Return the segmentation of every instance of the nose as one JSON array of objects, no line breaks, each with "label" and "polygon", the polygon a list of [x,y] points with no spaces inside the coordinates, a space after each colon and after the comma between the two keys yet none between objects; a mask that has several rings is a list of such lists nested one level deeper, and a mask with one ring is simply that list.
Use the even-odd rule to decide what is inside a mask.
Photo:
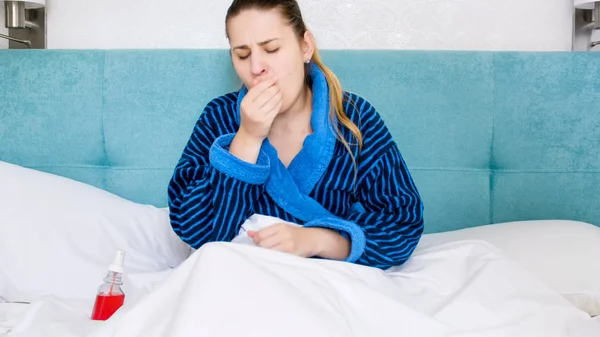
[{"label": "nose", "polygon": [[266,65],[264,61],[260,55],[255,55],[259,53],[254,53],[250,56],[251,68],[252,74],[255,76],[260,76],[265,74],[267,70]]}]

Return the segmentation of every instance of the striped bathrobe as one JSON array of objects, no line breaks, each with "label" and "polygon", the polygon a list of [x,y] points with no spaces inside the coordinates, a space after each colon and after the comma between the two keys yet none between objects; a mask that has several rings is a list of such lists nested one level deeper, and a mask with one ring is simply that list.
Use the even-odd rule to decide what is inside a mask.
[{"label": "striped bathrobe", "polygon": [[329,96],[327,83],[323,72],[313,64],[310,71],[313,93],[312,134],[307,136],[302,149],[287,168],[281,162],[274,147],[265,138],[256,164],[247,163],[230,154],[227,149],[240,125],[240,103],[247,92],[246,88],[216,98],[208,103],[197,122],[169,183],[168,192],[171,225],[176,234],[189,245],[197,249],[207,242],[232,240],[239,232],[241,224],[253,214],[269,215],[308,227],[330,228],[351,241],[351,251],[346,261],[383,269],[404,263],[410,258],[423,232],[423,205],[417,189],[398,148],[380,116],[371,104],[360,96],[348,92],[344,92],[344,108],[347,115],[359,128],[363,136],[363,149],[359,152],[346,129],[341,128],[345,138],[349,139],[357,161],[356,175],[351,156],[332,130],[329,114]]}]

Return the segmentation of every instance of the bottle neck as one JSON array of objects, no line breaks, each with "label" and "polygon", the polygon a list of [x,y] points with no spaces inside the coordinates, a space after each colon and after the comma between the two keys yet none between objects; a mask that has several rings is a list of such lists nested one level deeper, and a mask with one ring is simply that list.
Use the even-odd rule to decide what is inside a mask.
[{"label": "bottle neck", "polygon": [[121,285],[123,284],[122,277],[122,273],[112,271],[108,270],[107,274],[104,279],[105,282],[111,284],[117,285]]}]

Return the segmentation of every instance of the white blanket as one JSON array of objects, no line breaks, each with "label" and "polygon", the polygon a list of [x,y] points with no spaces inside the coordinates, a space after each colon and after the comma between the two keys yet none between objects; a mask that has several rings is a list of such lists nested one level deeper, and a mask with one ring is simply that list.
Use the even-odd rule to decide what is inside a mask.
[{"label": "white blanket", "polygon": [[[13,329],[14,336],[44,337],[88,336],[92,337],[217,336],[314,336],[395,336],[511,337],[515,336],[542,337],[600,337],[600,324],[575,307],[516,265],[491,245],[477,241],[464,241],[431,246],[421,245],[405,265],[385,271],[343,262],[302,258],[252,246],[243,231],[233,243],[210,243],[193,253],[188,260],[164,278],[164,282],[141,298],[135,296],[107,322],[92,322],[75,306],[68,307],[53,299],[37,302],[37,314],[28,309],[29,318],[18,321]],[[276,219],[254,216],[243,228],[255,228],[271,225]]]}]

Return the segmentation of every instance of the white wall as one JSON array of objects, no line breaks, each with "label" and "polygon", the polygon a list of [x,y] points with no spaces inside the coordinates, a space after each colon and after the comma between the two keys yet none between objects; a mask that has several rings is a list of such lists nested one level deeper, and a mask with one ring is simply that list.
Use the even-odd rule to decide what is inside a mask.
[{"label": "white wall", "polygon": [[[299,0],[305,19],[316,36],[320,48],[419,49],[510,50],[571,50],[572,40],[572,0],[326,0]],[[227,48],[227,42],[224,35],[224,17],[231,0],[187,0],[173,1],[167,6],[163,0],[48,0],[48,48]]]},{"label": "white wall", "polygon": [[[387,49],[453,49],[476,50],[572,50],[572,0],[326,0],[299,0],[305,19],[315,34],[319,47],[330,49],[348,48]],[[188,0],[170,1],[168,5],[162,0],[47,0],[47,41],[49,49],[68,48],[227,48],[227,42],[224,35],[224,17],[231,0]],[[0,38],[0,48],[7,48],[7,41]],[[0,32],[4,31],[3,14],[0,19]]]},{"label": "white wall", "polygon": [[[0,2],[0,33],[7,35],[8,35],[8,29],[5,28],[5,21],[4,4]],[[8,47],[8,40],[4,39],[5,38],[0,38],[0,49],[7,49]]]}]

